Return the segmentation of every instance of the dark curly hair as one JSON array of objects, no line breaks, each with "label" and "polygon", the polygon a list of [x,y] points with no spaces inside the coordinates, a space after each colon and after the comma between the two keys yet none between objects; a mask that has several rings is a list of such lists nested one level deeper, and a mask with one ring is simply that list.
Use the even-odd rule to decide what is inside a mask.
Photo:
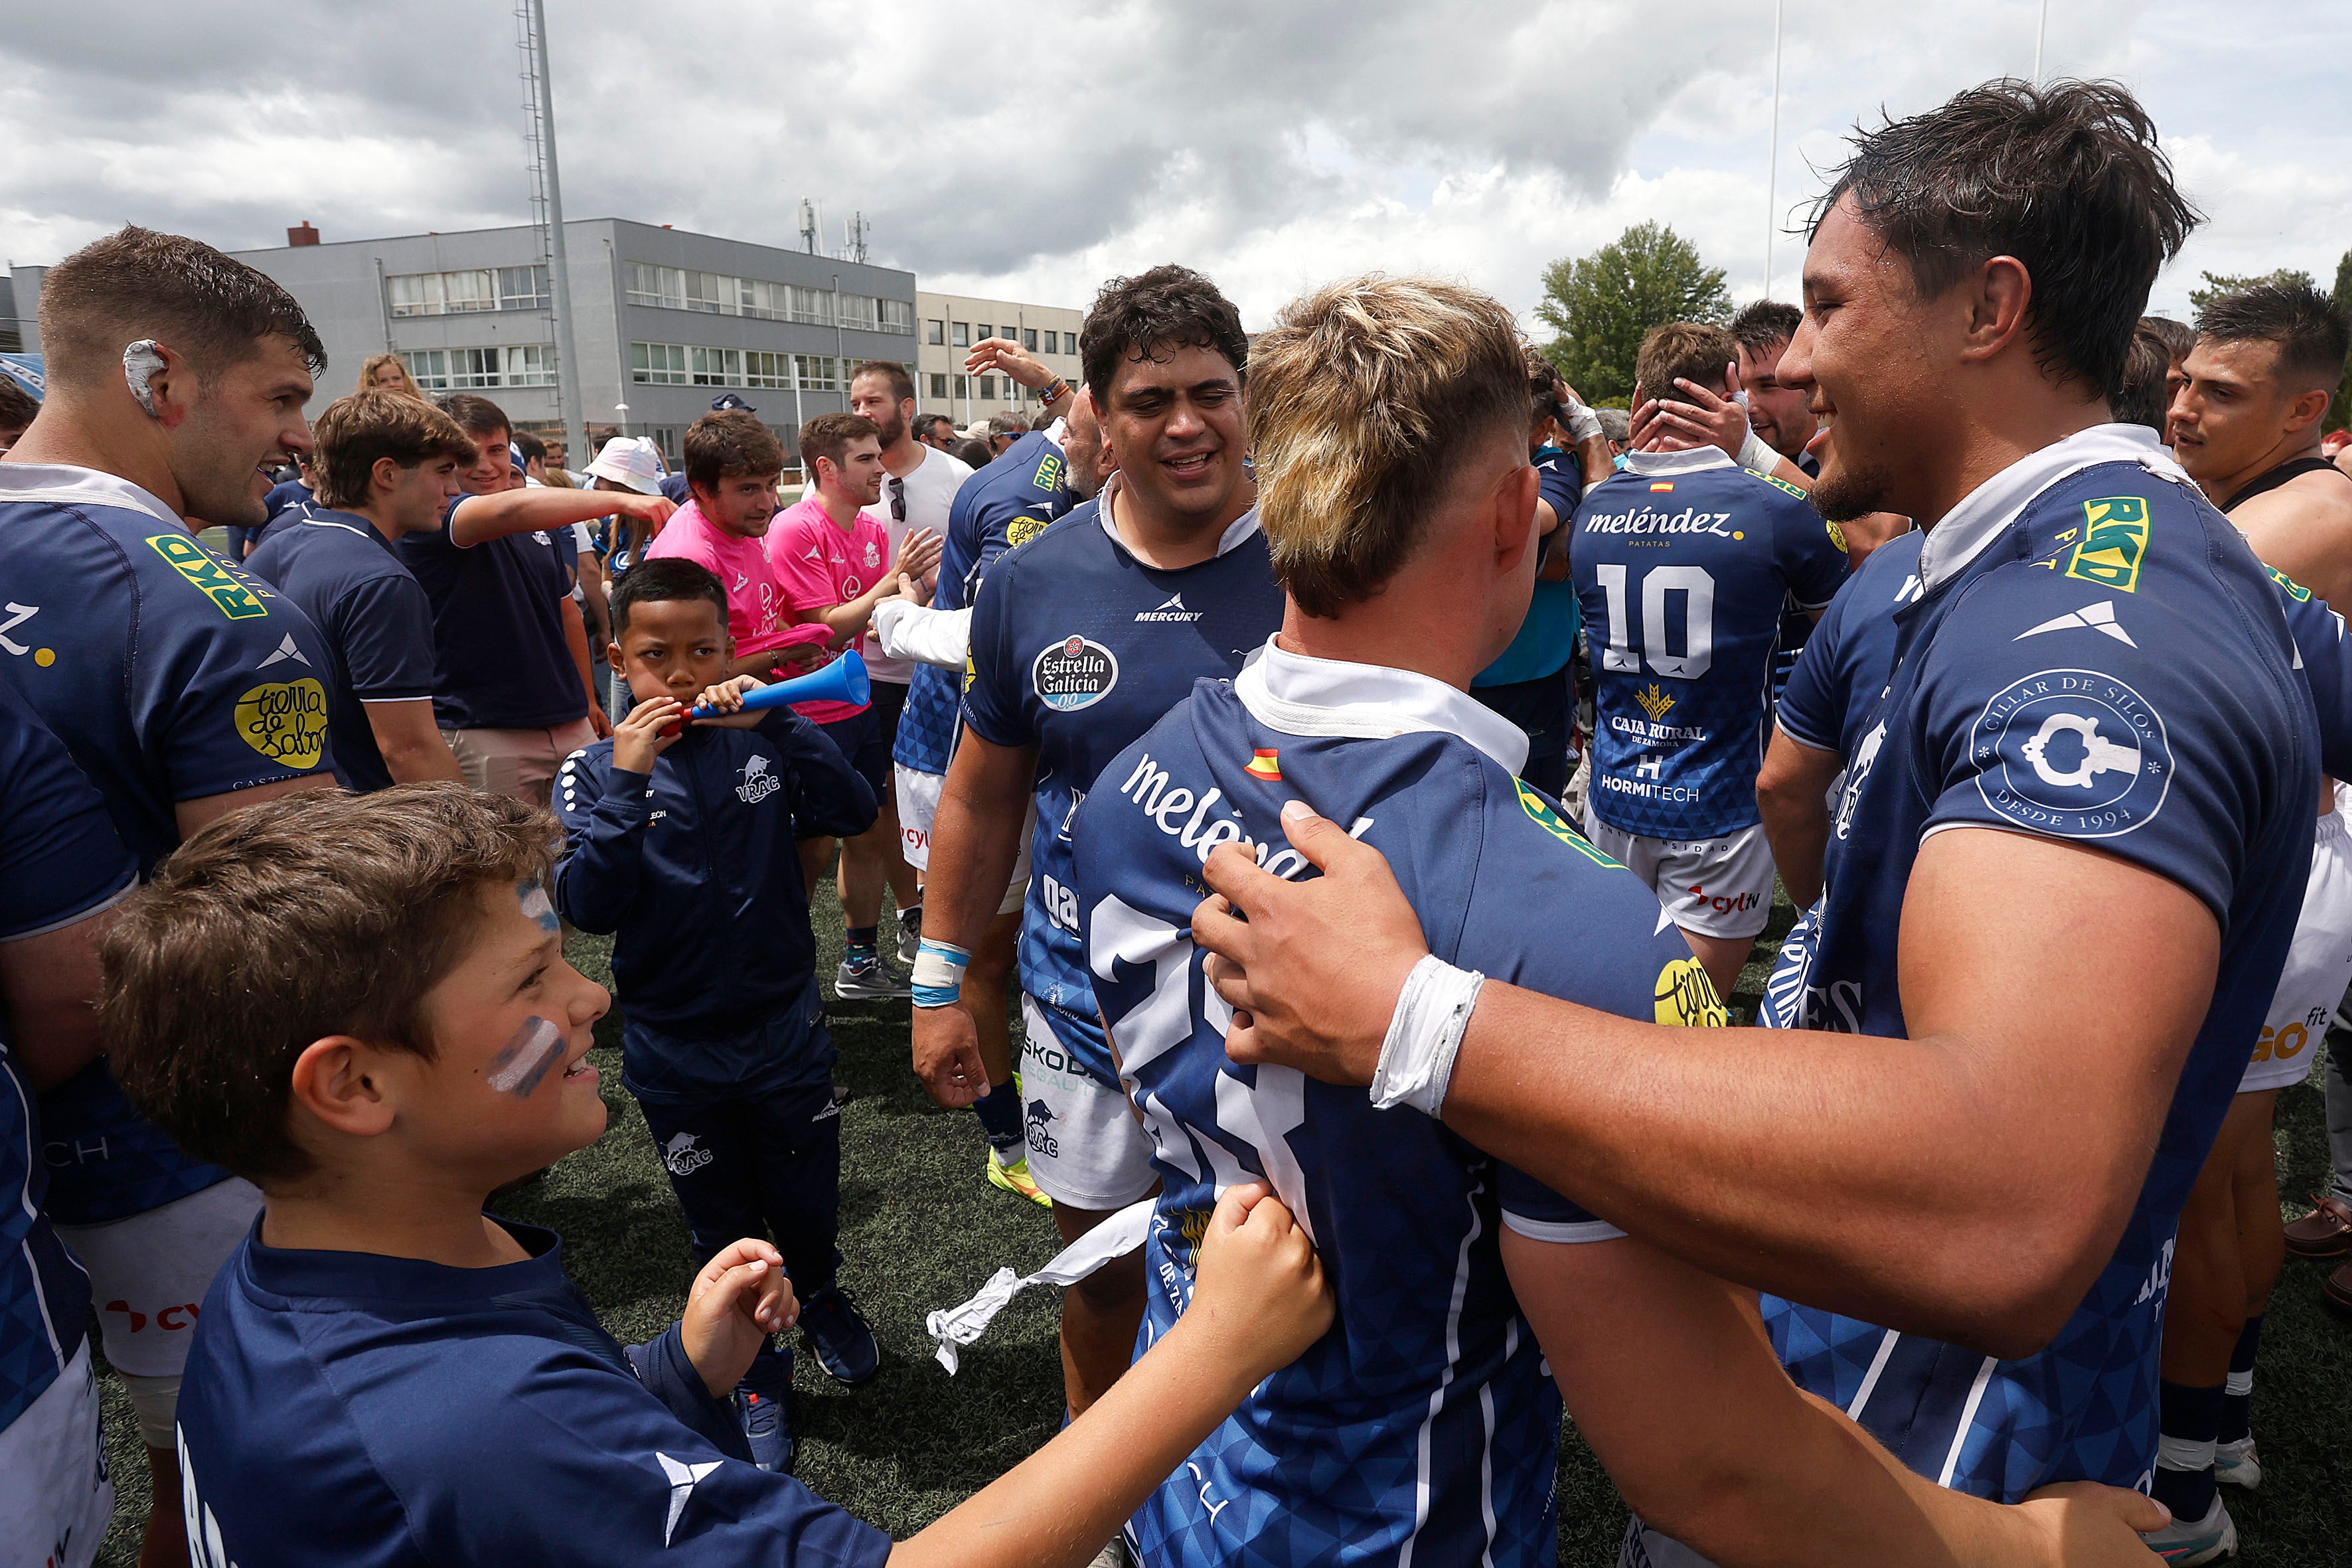
[{"label": "dark curly hair", "polygon": [[2084,382],[2099,396],[2120,392],[2133,334],[2159,268],[2178,252],[2202,216],[2178,190],[2152,120],[2126,87],[2111,82],[2060,81],[2045,86],[2003,78],[1960,93],[1937,109],[1853,135],[1852,155],[1810,216],[1813,232],[1841,200],[1906,264],[1921,298],[1937,297],[1994,256],[2008,255],[2023,263],[2032,281],[2030,320],[2037,363],[2062,380]]},{"label": "dark curly hair", "polygon": [[1113,279],[1105,284],[1094,301],[1079,335],[1083,378],[1098,404],[1107,404],[1112,379],[1120,365],[1132,356],[1156,360],[1179,347],[1212,348],[1228,360],[1239,378],[1244,374],[1249,347],[1237,309],[1203,275],[1171,263],[1133,277]]}]

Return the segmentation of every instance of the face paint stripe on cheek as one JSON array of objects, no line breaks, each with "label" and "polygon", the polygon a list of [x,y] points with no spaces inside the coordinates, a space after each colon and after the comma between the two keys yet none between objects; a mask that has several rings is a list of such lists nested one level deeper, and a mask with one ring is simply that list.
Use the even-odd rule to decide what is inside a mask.
[{"label": "face paint stripe on cheek", "polygon": [[527,1099],[545,1075],[562,1058],[564,1042],[562,1030],[547,1020],[532,1015],[490,1061],[485,1079],[493,1089]]},{"label": "face paint stripe on cheek", "polygon": [[560,921],[546,890],[535,879],[519,883],[518,893],[523,913],[545,931],[552,933],[560,930]]}]

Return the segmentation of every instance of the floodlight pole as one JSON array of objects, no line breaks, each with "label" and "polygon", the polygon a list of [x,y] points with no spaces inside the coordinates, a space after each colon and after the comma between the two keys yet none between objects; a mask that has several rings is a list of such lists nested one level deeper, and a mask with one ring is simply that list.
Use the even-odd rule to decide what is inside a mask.
[{"label": "floodlight pole", "polygon": [[583,462],[587,454],[580,365],[575,351],[572,294],[558,165],[543,0],[529,0],[545,185],[558,368],[559,405],[565,430],[567,464]]},{"label": "floodlight pole", "polygon": [[2042,82],[2042,67],[2049,5],[2049,0],[2040,0],[2032,76],[2034,85],[2038,88]]},{"label": "floodlight pole", "polygon": [[1763,295],[1769,300],[1771,292],[1774,233],[1776,224],[1777,187],[1777,146],[1780,93],[1783,0],[1775,0],[1775,23],[1771,104],[1771,126],[1768,161],[1768,201]]}]

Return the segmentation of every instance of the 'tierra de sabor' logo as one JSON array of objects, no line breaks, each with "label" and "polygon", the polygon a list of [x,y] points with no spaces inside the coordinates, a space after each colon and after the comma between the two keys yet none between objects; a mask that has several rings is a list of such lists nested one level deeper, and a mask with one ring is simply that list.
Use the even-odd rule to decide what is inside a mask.
[{"label": "'tierra de sabor' logo", "polygon": [[238,735],[257,752],[293,768],[316,767],[324,752],[328,723],[323,685],[316,679],[304,677],[289,682],[259,684],[240,695],[234,708],[234,725]]}]

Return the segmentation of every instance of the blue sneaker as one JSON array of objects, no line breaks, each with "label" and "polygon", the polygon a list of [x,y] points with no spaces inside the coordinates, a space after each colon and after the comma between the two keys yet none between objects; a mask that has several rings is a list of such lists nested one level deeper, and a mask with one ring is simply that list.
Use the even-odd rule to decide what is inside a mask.
[{"label": "blue sneaker", "polygon": [[762,1470],[790,1475],[796,1457],[791,1410],[791,1365],[788,1350],[781,1357],[758,1360],[736,1389],[736,1404],[754,1463]]},{"label": "blue sneaker", "polygon": [[855,1386],[868,1381],[879,1371],[879,1351],[869,1325],[845,1292],[835,1286],[821,1289],[802,1304],[798,1325],[805,1333],[815,1360],[825,1373],[845,1385]]}]

